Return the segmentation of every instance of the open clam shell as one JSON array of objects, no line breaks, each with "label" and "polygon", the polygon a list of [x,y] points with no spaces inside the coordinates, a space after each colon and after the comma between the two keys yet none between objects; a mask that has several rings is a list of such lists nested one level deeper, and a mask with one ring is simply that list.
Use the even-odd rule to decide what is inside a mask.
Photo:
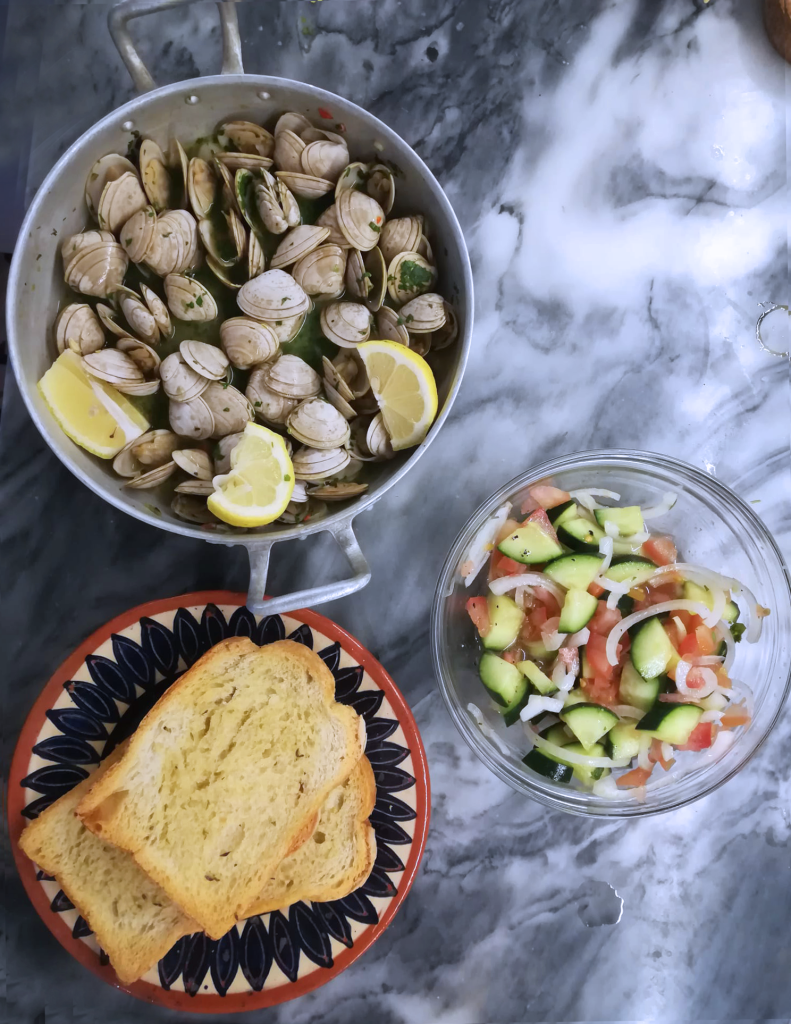
[{"label": "open clam shell", "polygon": [[380,411],[373,417],[366,433],[366,445],[371,455],[378,459],[392,459],[396,454],[392,447],[389,435],[385,426],[383,417]]},{"label": "open clam shell", "polygon": [[415,250],[426,259],[432,266],[435,265],[433,250],[429,241],[425,234],[422,234]]},{"label": "open clam shell", "polygon": [[163,277],[173,273],[181,273],[196,266],[199,258],[199,245],[197,223],[192,215],[186,210],[170,210],[157,219],[151,241],[145,254],[144,261],[156,275]]},{"label": "open clam shell", "polygon": [[336,202],[337,208],[337,218],[340,229],[354,248],[367,252],[379,243],[381,233],[385,225],[385,215],[381,206],[372,198],[365,193],[352,189],[342,191]]},{"label": "open clam shell", "polygon": [[273,359],[278,353],[279,347],[277,336],[270,326],[245,317],[235,317],[223,322],[220,328],[221,344],[230,362],[239,369],[249,369]]},{"label": "open clam shell", "polygon": [[219,521],[208,508],[205,499],[197,496],[180,493],[175,493],[171,505],[171,511],[177,516],[185,521],[201,525],[215,524]]},{"label": "open clam shell", "polygon": [[303,130],[312,128],[312,124],[306,116],[297,112],[286,112],[279,117],[275,127],[275,140],[282,131],[288,130],[299,136]]},{"label": "open clam shell", "polygon": [[342,172],[337,181],[335,190],[336,204],[341,192],[349,190],[365,190],[369,171],[369,164],[361,162],[352,162]]},{"label": "open clam shell", "polygon": [[330,383],[325,378],[324,383],[324,391],[328,400],[341,414],[348,422],[358,416],[356,411],[347,399]]},{"label": "open clam shell", "polygon": [[118,314],[115,309],[103,303],[99,302],[96,306],[96,312],[103,327],[118,338],[134,338],[126,327],[118,323],[117,318]]},{"label": "open clam shell", "polygon": [[281,345],[293,340],[298,335],[304,324],[307,316],[307,312],[303,312],[295,317],[291,317],[280,320],[267,321],[267,324],[274,332],[278,340]]},{"label": "open clam shell", "polygon": [[90,305],[86,303],[70,303],[61,310],[55,323],[54,333],[57,349],[59,353],[68,348],[80,355],[86,355],[97,351],[104,347],[105,337],[100,320]]},{"label": "open clam shell", "polygon": [[328,244],[332,244],[337,245],[341,248],[350,248],[350,243],[339,227],[337,216],[337,204],[333,204],[324,211],[316,221],[316,225],[328,228],[330,233],[325,240]]},{"label": "open clam shell", "polygon": [[438,330],[445,324],[446,316],[444,299],[438,294],[429,292],[418,296],[407,303],[399,309],[399,318],[403,320],[409,334],[429,333]]},{"label": "open clam shell", "polygon": [[347,297],[363,300],[367,298],[371,285],[370,279],[365,269],[363,253],[359,249],[349,248],[347,254],[347,261],[345,275],[345,284]]},{"label": "open clam shell", "polygon": [[409,333],[403,319],[398,312],[390,307],[382,306],[375,314],[376,335],[378,339],[393,341],[409,347]]},{"label": "open clam shell", "polygon": [[[325,355],[322,360],[324,375],[324,382],[325,390],[330,387],[339,394],[339,395],[348,405],[355,397],[345,378],[341,374],[338,368]],[[353,371],[356,373],[356,366]]]},{"label": "open clam shell", "polygon": [[214,487],[211,480],[191,479],[179,483],[175,488],[175,492],[181,494],[186,494],[201,497],[207,497],[214,492]]},{"label": "open clam shell", "polygon": [[136,173],[127,172],[116,179],[107,182],[100,198],[97,209],[97,217],[100,227],[116,234],[134,213],[145,208],[148,201]]},{"label": "open clam shell", "polygon": [[309,143],[302,152],[301,157],[302,170],[306,174],[335,183],[349,162],[349,151],[344,141],[338,142],[321,139]]},{"label": "open clam shell", "polygon": [[333,365],[337,372],[347,384],[355,400],[360,398],[370,391],[370,383],[364,362],[357,349],[342,349],[333,360]]},{"label": "open clam shell", "polygon": [[344,290],[344,279],[346,264],[346,252],[337,246],[324,244],[309,253],[296,263],[292,271],[294,280],[308,296],[338,297]]},{"label": "open clam shell", "polygon": [[266,268],[265,255],[264,251],[260,243],[256,232],[251,230],[248,242],[248,254],[247,269],[248,279],[252,279],[264,272]]},{"label": "open clam shell", "polygon": [[211,437],[215,429],[214,418],[211,410],[201,395],[188,401],[181,402],[171,401],[169,408],[169,419],[172,430],[183,437],[188,437],[194,440],[203,440]]},{"label": "open clam shell", "polygon": [[377,164],[371,167],[366,184],[366,192],[378,202],[387,216],[392,211],[395,200],[395,179],[392,171],[387,165]]},{"label": "open clam shell", "polygon": [[[186,362],[180,352],[174,352],[166,357],[162,362],[160,368],[160,375],[164,392],[171,400],[171,404],[189,402],[198,397],[206,390],[210,381]],[[181,433],[174,427],[177,433]]]},{"label": "open clam shell", "polygon": [[123,477],[130,478],[137,476],[142,472],[143,466],[134,455],[132,449],[139,439],[137,438],[125,446],[115,457],[112,464],[114,472],[118,475]]},{"label": "open clam shell", "polygon": [[392,219],[386,222],[382,230],[379,243],[385,262],[388,267],[399,253],[406,251],[416,252],[422,234],[423,222],[421,217],[411,216]]},{"label": "open clam shell", "polygon": [[370,338],[371,320],[371,315],[367,307],[359,303],[344,301],[337,301],[324,306],[321,311],[320,318],[321,330],[326,338],[342,348],[353,348]]},{"label": "open clam shell", "polygon": [[172,183],[165,156],[158,144],[150,139],[144,139],[141,144],[138,157],[140,173],[144,190],[149,202],[157,212],[165,211],[172,206]]},{"label": "open clam shell", "polygon": [[214,429],[211,435],[214,439],[219,439],[229,434],[236,433],[243,431],[246,424],[254,419],[254,410],[246,397],[234,387],[216,382],[211,382],[201,397],[209,408],[214,418]]},{"label": "open clam shell", "polygon": [[232,266],[239,262],[245,254],[247,247],[247,233],[243,222],[233,209],[222,213],[222,221],[218,222],[213,218],[207,218],[198,222],[198,231],[202,242],[208,253],[219,263],[226,266]]},{"label": "open clam shell", "polygon": [[188,186],[189,164],[189,158],[184,148],[178,139],[174,138],[170,142],[168,154],[169,159],[168,161],[179,183],[179,187],[181,192],[181,207],[186,209],[189,205]]},{"label": "open clam shell", "polygon": [[365,274],[369,283],[368,294],[363,300],[371,312],[379,311],[384,301],[387,287],[387,274],[383,255],[380,248],[376,247],[365,254],[364,261]]},{"label": "open clam shell", "polygon": [[425,258],[415,251],[404,251],[395,257],[388,268],[387,277],[387,285],[388,293],[396,304],[400,306],[420,295],[427,293],[435,286],[437,274],[436,270]]},{"label": "open clam shell", "polygon": [[123,486],[130,489],[143,490],[155,488],[168,479],[176,470],[176,465],[172,460],[147,472],[136,476],[128,480]]},{"label": "open clam shell", "polygon": [[237,301],[241,311],[255,319],[267,321],[282,320],[297,316],[307,311],[310,306],[310,299],[304,290],[294,278],[283,270],[276,269],[267,271],[243,285],[238,294]]},{"label": "open clam shell", "polygon": [[172,453],[172,457],[177,466],[198,480],[210,481],[214,474],[214,468],[213,461],[210,455],[202,449],[198,448],[190,449],[181,449],[177,447]]},{"label": "open clam shell", "polygon": [[330,233],[329,228],[316,225],[302,225],[292,229],[283,237],[270,261],[270,269],[284,268],[296,262],[319,247],[327,238]]},{"label": "open clam shell", "polygon": [[157,217],[154,206],[148,205],[133,214],[122,226],[119,235],[119,239],[131,261],[135,263],[141,263],[145,258],[146,253],[151,245],[156,225]]},{"label": "open clam shell", "polygon": [[333,484],[322,484],[310,489],[309,496],[330,502],[343,501],[363,494],[368,488],[369,484],[350,481],[346,481]]},{"label": "open clam shell", "polygon": [[306,361],[295,355],[285,354],[263,368],[262,379],[265,385],[272,391],[286,398],[301,400],[313,397],[319,394],[321,390],[321,378]]},{"label": "open clam shell", "polygon": [[319,141],[325,141],[346,146],[346,140],[342,134],[311,125],[311,126],[303,129],[299,134],[303,141],[307,144]]},{"label": "open clam shell", "polygon": [[[297,201],[286,185],[264,170],[253,186],[253,198],[260,217],[267,230],[276,235],[283,234],[290,227],[297,227],[301,222],[301,214]],[[246,190],[249,186],[246,179],[237,174],[236,183],[237,200],[246,212]],[[247,210],[247,218],[252,230],[255,227]]]},{"label": "open clam shell", "polygon": [[247,280],[248,276],[241,264],[225,265],[217,261],[208,251],[206,254],[206,265],[220,282],[228,288],[235,291],[239,290]]},{"label": "open clam shell", "polygon": [[167,429],[157,429],[146,432],[131,445],[132,454],[141,465],[151,467],[159,467],[171,461],[172,454],[182,443],[181,439],[174,433]]},{"label": "open clam shell", "polygon": [[113,240],[94,243],[81,248],[70,257],[65,267],[64,277],[67,285],[80,293],[101,298],[105,298],[113,294],[122,283],[128,267],[128,257],[121,245]]},{"label": "open clam shell", "polygon": [[160,331],[161,335],[168,337],[172,335],[173,331],[172,323],[166,305],[154,291],[145,284],[141,284],[141,295],[153,317]]},{"label": "open clam shell", "polygon": [[444,325],[435,331],[432,336],[431,343],[433,351],[439,351],[450,346],[457,340],[459,331],[458,320],[454,309],[452,305],[444,300],[443,305],[446,319]]},{"label": "open clam shell", "polygon": [[221,380],[226,376],[229,365],[229,360],[225,352],[215,345],[195,340],[183,340],[179,346],[180,353],[185,362],[198,374],[211,380]]},{"label": "open clam shell", "polygon": [[350,428],[346,419],[336,407],[321,398],[312,398],[301,403],[289,414],[286,424],[288,432],[300,443],[309,447],[319,449],[330,449],[344,446],[350,439]]},{"label": "open clam shell", "polygon": [[[266,367],[258,367],[251,372],[245,392],[246,397],[252,406],[257,419],[269,424],[280,426],[284,425],[289,415],[300,402],[300,398],[288,398],[273,391],[268,387],[265,381]],[[218,473],[228,471],[217,469]]]},{"label": "open clam shell", "polygon": [[217,154],[216,159],[226,167],[229,171],[234,172],[240,169],[253,170],[267,169],[271,167],[273,162],[271,158],[256,154],[227,152]]},{"label": "open clam shell", "polygon": [[223,475],[229,473],[231,469],[231,456],[233,451],[243,436],[242,432],[228,435],[218,440],[214,449],[215,454],[214,463],[214,475]]},{"label": "open clam shell", "polygon": [[93,164],[86,181],[85,192],[86,205],[91,213],[95,218],[103,191],[108,182],[116,180],[126,173],[137,174],[133,163],[125,157],[115,152],[102,157]]},{"label": "open clam shell", "polygon": [[89,229],[85,231],[76,233],[66,238],[61,247],[61,253],[66,273],[72,260],[80,251],[91,249],[102,243],[111,243],[115,241],[115,237],[109,231]]},{"label": "open clam shell", "polygon": [[159,327],[154,316],[146,304],[139,295],[130,289],[121,286],[116,292],[116,299],[126,320],[135,336],[148,344],[158,344],[161,338]]},{"label": "open clam shell", "polygon": [[284,183],[294,195],[307,199],[318,199],[335,189],[334,182],[317,176],[289,171],[278,171],[275,176]]},{"label": "open clam shell", "polygon": [[116,349],[108,348],[83,356],[83,367],[89,375],[116,386],[131,383],[143,382],[145,376],[134,360],[123,352]]},{"label": "open clam shell", "polygon": [[336,475],[347,467],[351,461],[351,456],[345,448],[340,447],[332,449],[316,449],[304,447],[293,453],[292,462],[296,479],[311,482],[316,482],[326,480]]},{"label": "open clam shell", "polygon": [[410,336],[409,348],[418,355],[422,357],[427,356],[432,347],[433,333],[424,333],[411,335]]},{"label": "open clam shell", "polygon": [[169,310],[178,319],[186,321],[203,322],[215,319],[218,315],[219,310],[215,299],[205,286],[195,279],[182,274],[173,273],[165,277],[164,284]]},{"label": "open clam shell", "polygon": [[208,217],[218,196],[220,183],[217,173],[213,165],[199,157],[194,157],[189,162],[187,180],[187,191],[191,209],[198,220]]},{"label": "open clam shell", "polygon": [[229,140],[239,153],[250,154],[257,154],[263,157],[273,157],[275,145],[275,138],[268,130],[259,125],[249,121],[241,120],[232,120],[224,123],[220,128],[218,133],[220,137],[225,137]]},{"label": "open clam shell", "polygon": [[276,130],[274,152],[273,156],[275,165],[280,171],[298,173],[302,173],[302,153],[306,148],[306,144],[297,133],[288,128]]},{"label": "open clam shell", "polygon": [[157,376],[161,362],[159,355],[153,347],[134,337],[118,338],[116,345],[117,349],[130,357],[146,377],[151,378]]}]

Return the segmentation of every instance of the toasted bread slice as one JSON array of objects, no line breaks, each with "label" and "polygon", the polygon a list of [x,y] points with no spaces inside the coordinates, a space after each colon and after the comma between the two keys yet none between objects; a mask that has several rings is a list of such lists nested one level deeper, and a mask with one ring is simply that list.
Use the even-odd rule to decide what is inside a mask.
[{"label": "toasted bread slice", "polygon": [[174,684],[147,715],[131,739],[127,752],[85,796],[77,809],[86,826],[106,840],[132,853],[138,863],[211,938],[219,939],[244,914],[333,788],[345,781],[362,755],[365,742],[364,722],[351,708],[334,702],[334,677],[321,659],[304,646],[285,640],[260,648],[246,638],[231,638],[213,647]]},{"label": "toasted bread slice", "polygon": [[371,871],[376,857],[376,842],[373,829],[367,819],[373,809],[376,796],[375,778],[368,759],[363,756],[346,782],[335,788],[326,799],[319,812],[319,820],[313,835],[295,852],[282,861],[258,898],[244,916],[252,916],[285,907],[299,900],[327,901],[343,898],[364,883]]},{"label": "toasted bread slice", "polygon": [[77,805],[92,785],[100,779],[118,758],[116,751],[93,774],[55,802],[25,828],[19,840],[22,851],[43,870],[53,876],[93,931],[122,983],[129,984],[142,976],[183,936],[199,930],[199,926],[185,915],[145,873],[130,854],[105,842],[86,829],[75,813]]}]

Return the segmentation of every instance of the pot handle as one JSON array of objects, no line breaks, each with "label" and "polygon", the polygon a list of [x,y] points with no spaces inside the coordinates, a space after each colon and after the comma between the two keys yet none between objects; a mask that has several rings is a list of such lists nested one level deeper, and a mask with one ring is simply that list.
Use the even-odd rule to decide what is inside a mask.
[{"label": "pot handle", "polygon": [[[131,38],[128,28],[129,21],[138,17],[196,1],[192,0],[123,0],[111,8],[108,14],[108,25],[111,36],[128,70],[138,92],[144,93],[156,89],[156,83],[143,62]],[[221,0],[217,5],[220,15],[223,40],[222,74],[243,74],[242,52],[235,0]]]},{"label": "pot handle", "polygon": [[264,615],[285,613],[300,608],[314,606],[352,594],[366,586],[371,579],[371,571],[350,522],[328,530],[346,556],[354,575],[330,584],[282,595],[268,600],[264,599],[271,547],[274,541],[267,541],[247,544],[251,571],[247,607],[255,614]]}]

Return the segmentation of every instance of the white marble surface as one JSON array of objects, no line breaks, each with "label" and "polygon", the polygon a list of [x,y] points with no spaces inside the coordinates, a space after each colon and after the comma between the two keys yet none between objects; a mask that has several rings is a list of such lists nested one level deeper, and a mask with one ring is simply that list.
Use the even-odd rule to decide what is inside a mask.
[{"label": "white marble surface", "polygon": [[[250,1019],[415,1024],[557,1020],[788,1019],[791,1014],[791,772],[788,713],[753,763],[723,789],[685,810],[640,823],[591,822],[555,813],[515,796],[480,765],[458,737],[435,691],[429,655],[428,616],[436,575],[454,535],[480,500],[512,476],[549,457],[594,447],[634,447],[670,453],[712,473],[752,501],[791,557],[788,362],[760,352],[754,337],[761,304],[788,299],[787,71],[763,37],[758,0],[615,0],[327,0],[320,4],[246,2],[240,9],[247,70],[303,78],[347,95],[382,117],[416,147],[444,184],[468,235],[478,295],[475,341],[464,385],[449,421],[425,459],[357,525],[375,574],[367,590],[326,610],[380,657],[413,705],[426,742],[432,775],[433,819],[423,870],[392,927],[364,959],[319,993]],[[38,689],[59,659],[105,619],[144,599],[213,586],[244,587],[243,555],[171,538],[106,508],[69,476],[42,445],[13,388],[0,430],[4,677],[4,758]],[[122,64],[108,49],[104,5],[39,5],[11,5],[5,47],[32,53],[33,76],[19,85],[15,115],[31,124],[30,189],[85,126],[132,94]],[[5,919],[9,1021],[175,1021],[176,1015],[139,1005],[80,970],[45,931],[10,874]],[[216,68],[217,33],[211,4],[136,25],[143,50],[163,81]],[[312,542],[277,551],[273,588],[338,570],[328,543]]]}]

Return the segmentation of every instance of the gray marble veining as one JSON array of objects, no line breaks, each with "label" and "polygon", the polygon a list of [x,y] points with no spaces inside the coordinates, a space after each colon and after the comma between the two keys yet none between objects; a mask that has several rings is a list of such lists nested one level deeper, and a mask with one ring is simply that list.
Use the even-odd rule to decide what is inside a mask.
[{"label": "gray marble veining", "polygon": [[[475,345],[460,398],[429,454],[357,526],[375,575],[367,591],[325,609],[383,660],[414,708],[427,748],[432,776],[433,818],[423,870],[390,929],[358,964],[319,992],[251,1019],[414,1024],[557,1020],[787,1019],[791,1013],[791,776],[788,713],[753,762],[729,785],[689,808],[647,822],[593,822],[554,813],[516,796],[481,766],[456,734],[433,685],[427,623],[435,580],[450,541],[476,505],[503,482],[543,459],[590,447],[638,447],[676,455],[714,474],[751,500],[791,557],[788,363],[758,350],[754,331],[762,303],[787,301],[789,288],[787,118],[788,72],[763,37],[758,0],[611,0],[327,0],[323,3],[245,2],[239,9],[247,71],[297,77],[347,95],[383,118],[415,146],[444,184],[464,227],[473,258],[477,296]],[[245,556],[152,531],[104,505],[68,475],[40,441],[11,384],[0,432],[4,764],[32,701],[55,664],[106,619],[145,599],[210,587],[244,588]],[[31,4],[9,6],[5,55],[28,67],[6,116],[29,131],[28,195],[58,156],[89,124],[133,94],[106,32],[106,4]],[[38,921],[8,863],[4,920],[9,1021],[176,1021],[177,1015],[138,1004],[77,967]],[[161,82],[215,70],[220,60],[214,5],[202,3],[134,25],[143,54]],[[319,539],[277,550],[271,590],[340,571],[330,542]]]}]

